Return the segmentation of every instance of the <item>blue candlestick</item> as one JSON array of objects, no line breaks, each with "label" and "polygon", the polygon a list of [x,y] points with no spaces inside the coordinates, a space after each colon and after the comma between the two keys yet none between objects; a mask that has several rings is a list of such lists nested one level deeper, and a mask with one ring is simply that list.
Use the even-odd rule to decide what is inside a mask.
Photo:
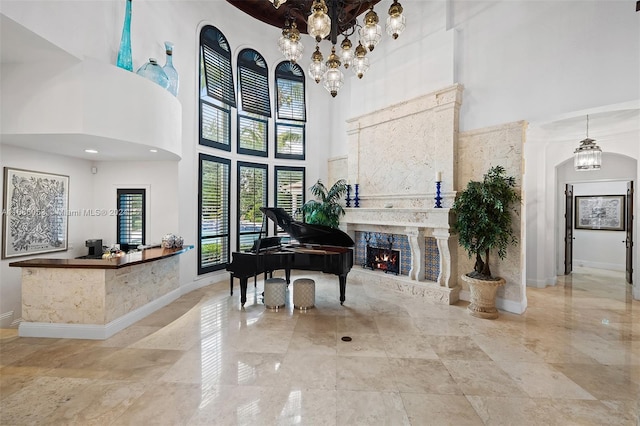
[{"label": "blue candlestick", "polygon": [[351,200],[350,195],[351,189],[351,185],[347,185],[346,192],[346,207],[351,207]]},{"label": "blue candlestick", "polygon": [[438,181],[436,183],[436,194],[435,201],[436,199],[435,208],[442,208],[441,201],[442,200],[441,193],[441,183],[442,182]]},{"label": "blue candlestick", "polygon": [[355,192],[354,203],[354,207],[358,208],[360,199],[359,196],[359,184],[355,184]]}]

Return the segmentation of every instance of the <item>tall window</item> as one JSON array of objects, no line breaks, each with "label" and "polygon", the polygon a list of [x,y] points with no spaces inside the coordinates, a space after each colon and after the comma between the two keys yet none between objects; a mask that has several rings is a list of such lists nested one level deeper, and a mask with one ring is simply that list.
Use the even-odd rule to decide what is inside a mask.
[{"label": "tall window", "polygon": [[200,34],[200,43],[201,47],[200,58],[200,144],[224,150],[230,151],[231,135],[231,108],[236,106],[235,94],[231,64],[231,51],[226,38],[218,29],[212,26],[204,26]]},{"label": "tall window", "polygon": [[127,251],[145,243],[145,189],[117,189],[117,242],[120,246],[121,250]]},{"label": "tall window", "polygon": [[[304,204],[305,200],[304,196],[305,192],[305,177],[304,179],[305,169],[302,167],[291,167],[275,166],[275,206],[283,208],[286,211],[294,218],[296,214],[296,210]],[[277,228],[276,233],[281,232]]]},{"label": "tall window", "polygon": [[238,250],[243,251],[249,250],[260,234],[262,223],[262,213],[259,208],[267,205],[268,196],[267,191],[267,184],[268,178],[267,169],[267,165],[242,162],[238,162]]},{"label": "tall window", "polygon": [[198,199],[199,211],[199,234],[198,273],[201,274],[223,269],[229,261],[230,219],[229,205],[230,201],[230,160],[200,153],[199,158],[199,195]]},{"label": "tall window", "polygon": [[298,64],[293,64],[288,61],[283,61],[276,68],[277,105],[276,138],[276,158],[305,159],[305,128],[306,116],[305,93],[305,79],[304,72]]},{"label": "tall window", "polygon": [[271,109],[268,76],[268,70],[265,59],[256,51],[252,49],[243,49],[238,55],[238,67],[239,95],[241,107],[238,112],[238,153],[267,157],[268,135],[268,119],[271,115]]}]

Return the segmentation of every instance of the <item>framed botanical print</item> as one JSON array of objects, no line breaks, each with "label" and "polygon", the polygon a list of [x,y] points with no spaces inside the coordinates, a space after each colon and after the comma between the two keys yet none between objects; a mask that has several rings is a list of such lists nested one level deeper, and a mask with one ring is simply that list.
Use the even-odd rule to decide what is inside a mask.
[{"label": "framed botanical print", "polygon": [[4,167],[2,259],[50,252],[67,250],[68,240],[68,222],[69,176]]}]

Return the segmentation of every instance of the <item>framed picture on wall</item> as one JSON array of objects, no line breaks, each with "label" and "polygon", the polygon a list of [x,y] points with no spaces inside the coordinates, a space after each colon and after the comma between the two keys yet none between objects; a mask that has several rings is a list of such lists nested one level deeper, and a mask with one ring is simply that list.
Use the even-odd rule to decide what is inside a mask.
[{"label": "framed picture on wall", "polygon": [[575,196],[575,229],[600,230],[623,231],[625,230],[624,214],[625,210],[625,195],[603,195],[601,196]]},{"label": "framed picture on wall", "polygon": [[68,238],[68,221],[69,177],[61,175],[4,167],[2,255],[2,259],[35,254],[67,250]]}]

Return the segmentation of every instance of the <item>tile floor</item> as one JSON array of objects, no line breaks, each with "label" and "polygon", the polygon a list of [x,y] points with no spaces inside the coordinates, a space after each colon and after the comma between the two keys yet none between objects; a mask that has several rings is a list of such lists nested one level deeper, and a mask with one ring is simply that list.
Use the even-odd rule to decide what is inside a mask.
[{"label": "tile floor", "polygon": [[[293,311],[290,304],[278,312],[266,310],[260,300],[261,282],[255,294],[252,290],[245,310],[239,310],[239,290],[230,298],[226,281],[189,293],[168,306],[105,341],[19,338],[13,329],[0,332],[0,425],[13,425],[508,425],[640,425],[640,302],[631,300],[630,289],[619,273],[581,269],[552,288],[527,290],[529,309],[521,316],[503,312],[496,321],[476,319],[467,314],[465,301],[451,307],[423,302],[381,287],[349,282],[346,303],[340,307],[336,277],[310,273],[296,274],[316,279],[316,308],[307,312]],[[341,341],[342,336],[352,336],[352,342]]]}]

